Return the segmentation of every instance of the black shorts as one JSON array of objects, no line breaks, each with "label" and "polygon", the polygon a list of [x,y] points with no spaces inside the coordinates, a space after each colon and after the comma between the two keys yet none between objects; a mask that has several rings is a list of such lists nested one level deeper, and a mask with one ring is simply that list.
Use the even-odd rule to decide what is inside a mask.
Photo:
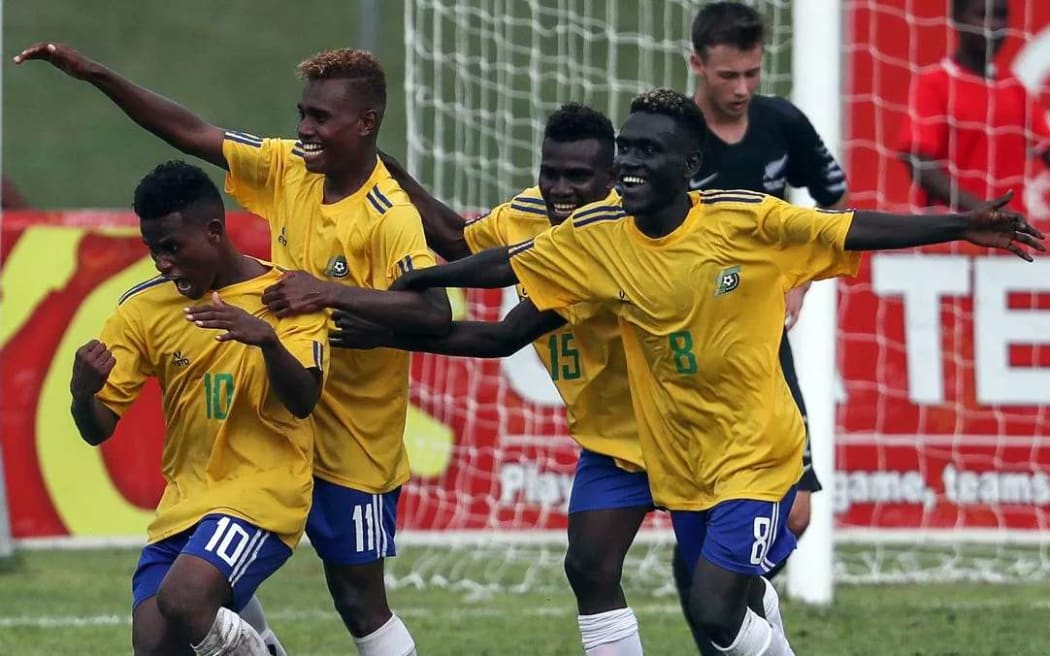
[{"label": "black shorts", "polygon": [[806,432],[806,440],[803,458],[804,471],[798,485],[798,491],[818,492],[823,489],[812,466],[811,455],[811,450],[806,407],[798,381],[794,365],[793,356],[786,331],[782,336],[779,352],[779,357],[784,376],[794,400],[802,416]]}]

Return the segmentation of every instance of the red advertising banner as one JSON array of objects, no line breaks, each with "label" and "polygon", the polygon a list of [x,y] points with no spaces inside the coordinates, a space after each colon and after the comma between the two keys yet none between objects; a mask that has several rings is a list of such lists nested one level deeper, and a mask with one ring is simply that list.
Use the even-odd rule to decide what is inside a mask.
[{"label": "red advertising banner", "polygon": [[[1041,529],[1050,524],[1050,427],[1046,410],[1050,397],[1050,265],[1040,258],[1033,264],[963,248],[939,249],[868,257],[859,276],[840,284],[839,368],[842,384],[838,418],[836,505],[840,527],[912,529]],[[890,210],[909,210],[909,176],[895,149],[906,114],[910,79],[922,68],[937,63],[955,49],[955,37],[946,19],[947,2],[849,1],[846,154],[852,205]],[[1021,80],[1031,95],[1050,105],[1050,3],[1011,0],[1008,38],[995,64]],[[1024,191],[1032,219],[1045,230],[1050,214],[1050,173],[1035,161]]]}]

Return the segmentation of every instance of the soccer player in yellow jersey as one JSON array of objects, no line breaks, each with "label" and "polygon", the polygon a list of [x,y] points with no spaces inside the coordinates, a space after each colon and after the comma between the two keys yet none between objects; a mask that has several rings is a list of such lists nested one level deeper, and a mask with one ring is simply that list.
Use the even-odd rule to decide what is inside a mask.
[{"label": "soccer player in yellow jersey", "polygon": [[[264,293],[263,300],[280,318],[332,307],[348,311],[381,325],[437,334],[447,331],[452,314],[444,291],[385,293],[401,273],[435,264],[427,245],[418,213],[378,158],[376,143],[386,104],[386,79],[381,65],[370,52],[346,49],[325,51],[303,62],[297,70],[305,82],[299,105],[298,140],[264,139],[215,127],[182,107],[132,83],[68,47],[46,42],[29,47],[15,58],[17,64],[39,58],[100,89],[140,125],[179,149],[228,170],[227,189],[244,207],[266,218],[271,228],[272,260],[281,267],[295,268]],[[408,404],[409,353],[387,349],[365,351],[343,350],[333,357],[331,372],[314,416],[316,422],[314,499],[306,531],[323,562],[333,602],[363,656],[414,655],[414,642],[405,625],[388,607],[383,576],[383,558],[395,555],[394,534],[399,492],[410,473],[403,437]]]},{"label": "soccer player in yellow jersey", "polygon": [[688,185],[699,166],[705,122],[691,98],[662,88],[635,98],[617,139],[616,165],[623,212],[578,210],[570,220],[522,245],[485,251],[467,259],[402,276],[396,288],[443,286],[498,287],[520,281],[537,309],[555,309],[571,322],[602,312],[615,314],[621,327],[642,447],[655,503],[670,510],[678,544],[694,572],[690,611],[720,652],[737,656],[792,654],[785,636],[746,605],[754,579],[783,559],[795,544],[783,521],[802,471],[803,425],[779,367],[777,356],[785,309],[784,292],[809,280],[854,273],[862,250],[901,248],[957,240],[1003,249],[1031,261],[1028,248],[1043,250],[1043,235],[1015,213],[1003,209],[1009,194],[964,215],[896,215],[865,211],[831,211],[800,208],[764,194],[741,191],[688,192]]},{"label": "soccer player in yellow jersey", "polygon": [[[620,585],[623,561],[644,517],[654,508],[643,465],[627,380],[626,363],[616,318],[605,314],[569,326],[556,311],[539,312],[518,288],[521,303],[501,322],[456,321],[446,338],[424,338],[395,333],[376,335],[361,331],[359,325],[337,314],[337,324],[354,329],[332,335],[333,346],[385,346],[463,356],[507,357],[532,342],[565,403],[569,432],[581,448],[568,507],[568,545],[564,568],[578,603],[580,632],[586,653],[642,654],[637,622]],[[480,218],[469,222],[428,193],[397,163],[388,159],[386,164],[420,210],[431,247],[448,260],[459,259],[485,249],[524,242],[563,222],[576,208],[600,201],[599,210],[618,201],[613,186],[614,129],[606,116],[586,106],[570,102],[548,117],[544,132],[537,186],[526,189]]]},{"label": "soccer player in yellow jersey", "polygon": [[[160,381],[166,424],[162,464],[166,486],[133,579],[133,645],[136,654],[185,653],[190,646],[197,655],[269,654],[260,635],[237,615],[261,583],[286,561],[303,532],[312,495],[313,426],[307,418],[320,399],[327,341],[327,317],[321,312],[280,319],[262,303],[262,293],[282,276],[273,265],[239,254],[227,236],[220,192],[200,168],[172,161],[154,169],[136,188],[134,202],[143,238],[161,276],[137,285],[123,295],[99,337],[77,350],[71,384],[73,417],[84,440],[95,446],[107,440],[150,376]],[[187,299],[204,299],[207,303],[187,309]]]}]

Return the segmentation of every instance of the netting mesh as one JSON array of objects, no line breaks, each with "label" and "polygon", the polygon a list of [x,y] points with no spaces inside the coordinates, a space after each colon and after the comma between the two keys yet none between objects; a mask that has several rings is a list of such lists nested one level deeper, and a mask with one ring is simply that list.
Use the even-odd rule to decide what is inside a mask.
[{"label": "netting mesh", "polygon": [[[1036,315],[996,315],[995,308],[1041,310],[1050,306],[1030,281],[1050,278],[1039,263],[1021,271],[1000,269],[1001,257],[948,248],[935,257],[919,253],[870,258],[858,278],[840,286],[839,372],[842,383],[838,420],[837,473],[824,492],[835,495],[838,537],[835,577],[840,582],[882,582],[969,579],[1012,581],[1050,577],[1050,443],[1045,439],[1050,387],[1037,368],[1050,366],[1050,350],[1037,345],[1050,331]],[[492,206],[534,182],[544,119],[563,102],[575,100],[600,108],[619,124],[633,94],[658,85],[691,92],[689,27],[700,2],[667,0],[628,3],[612,0],[414,0],[406,4],[406,85],[410,170],[442,199],[466,214]],[[531,350],[501,364],[422,358],[416,361],[415,400],[456,433],[447,471],[413,482],[408,524],[412,527],[486,531],[485,537],[456,546],[439,546],[441,533],[415,533],[428,546],[410,559],[389,565],[392,584],[453,586],[469,590],[563,588],[564,508],[575,452],[566,438],[557,395]],[[907,170],[897,156],[911,81],[954,49],[955,38],[947,24],[949,0],[844,0],[843,152],[853,205],[891,210],[914,207]],[[1035,100],[1050,98],[1043,89],[1050,36],[1042,35],[1046,50],[1024,51],[1050,23],[1050,3],[1011,2],[1010,31],[999,65],[1028,61],[1018,74]],[[771,26],[761,90],[781,95],[791,94],[792,4],[789,0],[756,2]],[[671,591],[667,521],[657,516],[630,555],[624,574],[630,585],[660,592]],[[1022,393],[1013,400],[990,393],[987,366],[997,356],[1038,375],[1033,378],[1000,378]],[[492,320],[516,299],[472,293],[465,297],[461,316]],[[1024,184],[1029,210],[1045,213],[1046,173],[1034,163]],[[1005,326],[1025,326],[1012,333],[1021,348],[987,341]],[[931,316],[943,320],[935,339],[915,342],[924,329]],[[975,294],[1001,293],[1005,300],[985,298],[991,316],[975,309]],[[907,296],[925,284],[946,285],[936,297]],[[923,397],[929,375],[940,381],[941,397]],[[934,303],[937,311],[915,314],[920,301]],[[1033,138],[1030,123],[1020,130]]]}]

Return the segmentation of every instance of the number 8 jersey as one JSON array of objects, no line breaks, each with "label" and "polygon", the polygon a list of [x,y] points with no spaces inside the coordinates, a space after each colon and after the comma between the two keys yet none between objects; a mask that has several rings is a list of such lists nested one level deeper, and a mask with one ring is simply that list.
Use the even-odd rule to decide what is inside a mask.
[{"label": "number 8 jersey", "polygon": [[779,502],[802,475],[803,425],[780,368],[778,353],[785,310],[784,292],[809,280],[855,273],[860,255],[843,250],[853,213],[832,213],[796,207],[767,195],[743,191],[713,191],[689,194],[694,204],[681,225],[667,235],[652,239],[640,231],[632,216],[593,212],[593,206],[580,207],[567,222],[511,250],[511,266],[537,308],[558,310],[571,323],[579,319],[577,308],[582,303],[619,318],[642,450],[655,504],[671,510],[704,510],[733,499]]},{"label": "number 8 jersey", "polygon": [[[116,364],[97,398],[119,416],[130,407],[148,378],[155,377],[162,387],[165,428],[161,467],[165,488],[147,535],[150,544],[190,528],[211,512],[235,516],[278,535],[288,546],[294,548],[304,528],[312,492],[313,421],[296,419],[271,390],[262,354],[259,348],[234,341],[217,342],[218,331],[199,328],[185,318],[184,307],[211,302],[209,296],[193,302],[177,292],[173,283],[159,276],[136,286],[123,295],[114,313],[107,321],[99,338],[115,356]],[[305,367],[327,371],[327,338],[326,315],[322,313],[279,319],[262,305],[261,292],[279,279],[282,273],[270,265],[270,270],[260,276],[217,290],[225,303],[237,306],[273,325],[284,347]],[[126,439],[146,439],[131,434]]]}]

